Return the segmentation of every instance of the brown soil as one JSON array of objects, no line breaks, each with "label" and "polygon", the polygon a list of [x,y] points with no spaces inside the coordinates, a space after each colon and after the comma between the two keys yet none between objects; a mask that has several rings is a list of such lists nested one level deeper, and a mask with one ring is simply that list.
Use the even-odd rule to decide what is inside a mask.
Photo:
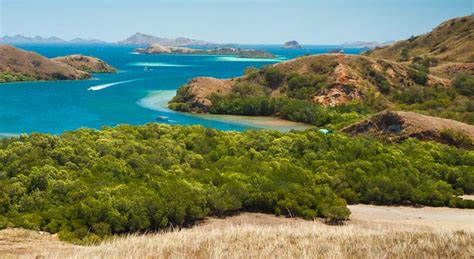
[{"label": "brown soil", "polygon": [[348,205],[351,212],[350,220],[349,224],[361,224],[369,226],[378,223],[385,223],[393,225],[405,225],[412,226],[435,229],[446,229],[457,230],[474,231],[474,210],[470,209],[459,209],[440,207],[442,208],[429,207],[415,208],[411,207],[393,206],[358,205],[357,205]]}]

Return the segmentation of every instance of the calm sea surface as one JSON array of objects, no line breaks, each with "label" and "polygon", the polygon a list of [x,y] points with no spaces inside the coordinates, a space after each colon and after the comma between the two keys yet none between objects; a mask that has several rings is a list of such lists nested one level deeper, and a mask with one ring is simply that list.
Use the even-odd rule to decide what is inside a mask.
[{"label": "calm sea surface", "polygon": [[[234,121],[222,120],[223,121],[210,120],[172,111],[165,108],[167,100],[171,99],[177,89],[191,78],[199,76],[210,76],[220,78],[228,78],[242,75],[245,68],[250,66],[259,67],[307,54],[326,53],[337,46],[310,46],[303,50],[283,50],[276,46],[246,46],[244,47],[263,49],[278,55],[277,59],[269,60],[249,59],[221,56],[165,55],[137,55],[132,51],[138,46],[98,45],[18,45],[19,48],[37,52],[49,58],[72,54],[93,55],[103,60],[120,70],[115,74],[94,74],[93,79],[84,81],[34,82],[0,84],[0,135],[6,136],[13,134],[37,132],[57,134],[67,130],[73,130],[81,127],[98,128],[105,125],[112,126],[119,124],[143,124],[155,121],[156,116],[166,116],[169,124],[200,125],[225,130],[234,130],[241,131],[250,127]],[[361,49],[345,49],[345,53],[359,54]],[[152,70],[145,71],[145,66]],[[88,91],[89,87],[96,91]]]}]

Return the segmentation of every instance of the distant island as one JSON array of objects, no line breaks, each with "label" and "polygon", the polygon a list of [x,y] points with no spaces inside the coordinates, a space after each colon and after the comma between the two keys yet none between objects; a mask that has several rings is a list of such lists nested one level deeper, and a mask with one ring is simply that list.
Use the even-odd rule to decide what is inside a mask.
[{"label": "distant island", "polygon": [[289,41],[285,43],[284,44],[282,48],[285,49],[302,49],[302,47],[298,42],[293,40],[294,41]]},{"label": "distant island", "polygon": [[179,37],[174,39],[164,38],[146,34],[143,34],[139,32],[122,41],[119,41],[118,44],[129,45],[148,45],[157,44],[167,46],[215,46],[219,44],[207,42],[207,41],[191,39],[183,37]]},{"label": "distant island", "polygon": [[75,55],[51,59],[45,57],[34,52],[29,52],[7,45],[0,45],[0,83],[24,81],[32,81],[71,80],[81,80],[90,78],[92,72],[115,72],[115,69],[101,60],[94,57]]},{"label": "distant island", "polygon": [[275,58],[276,56],[268,52],[257,50],[226,47],[221,47],[210,49],[197,49],[185,47],[175,47],[165,46],[158,44],[153,44],[145,48],[137,48],[135,51],[141,54],[188,54],[211,55],[228,55],[237,56],[243,58],[263,58],[261,59]]}]

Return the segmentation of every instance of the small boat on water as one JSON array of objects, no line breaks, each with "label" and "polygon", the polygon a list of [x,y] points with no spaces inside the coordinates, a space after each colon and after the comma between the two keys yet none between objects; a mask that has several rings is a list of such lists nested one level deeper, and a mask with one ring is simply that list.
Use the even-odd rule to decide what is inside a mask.
[{"label": "small boat on water", "polygon": [[145,66],[144,69],[144,71],[149,71],[152,69],[147,66]]},{"label": "small boat on water", "polygon": [[154,119],[157,121],[164,122],[168,122],[169,117],[165,116],[158,116]]}]

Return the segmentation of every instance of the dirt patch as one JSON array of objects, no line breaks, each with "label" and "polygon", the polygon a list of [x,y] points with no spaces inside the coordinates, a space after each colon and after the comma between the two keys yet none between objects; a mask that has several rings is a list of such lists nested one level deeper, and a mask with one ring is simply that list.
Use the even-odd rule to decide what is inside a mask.
[{"label": "dirt patch", "polygon": [[359,90],[351,85],[336,84],[320,92],[312,98],[313,102],[318,103],[322,105],[332,107],[340,105],[345,104],[352,100],[361,100],[363,96]]},{"label": "dirt patch", "polygon": [[56,235],[52,235],[46,232],[36,231],[21,229],[6,229],[0,231],[0,258],[6,258],[29,257],[35,258],[35,254],[39,254],[41,249],[60,251],[64,251],[73,248],[74,246],[70,244],[59,241]]},{"label": "dirt patch", "polygon": [[474,195],[465,195],[461,196],[462,199],[469,200],[474,200]]},{"label": "dirt patch", "polygon": [[464,209],[425,207],[419,208],[394,206],[356,205],[348,206],[351,211],[350,221],[349,224],[360,224],[369,225],[377,223],[385,223],[393,225],[405,225],[430,228],[435,229],[444,229],[457,230],[474,231],[474,210],[470,209]]}]

